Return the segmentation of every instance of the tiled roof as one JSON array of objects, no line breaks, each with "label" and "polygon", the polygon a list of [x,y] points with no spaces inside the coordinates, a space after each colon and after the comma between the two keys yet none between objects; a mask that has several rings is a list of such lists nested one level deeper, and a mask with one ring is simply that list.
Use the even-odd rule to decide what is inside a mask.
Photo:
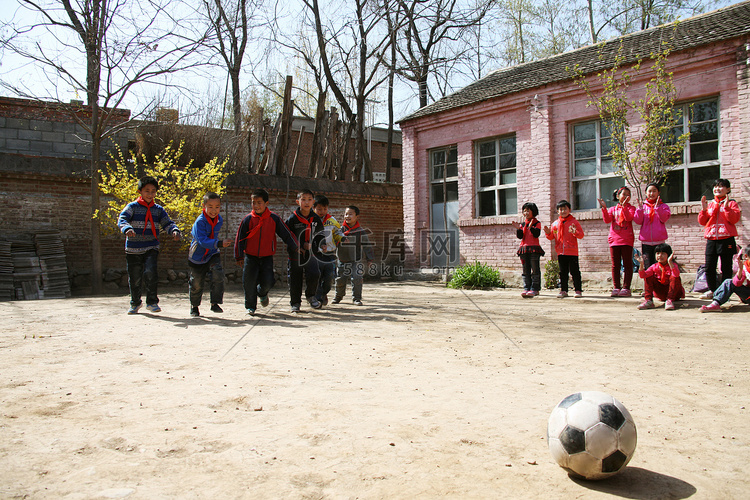
[{"label": "tiled roof", "polygon": [[587,74],[611,67],[621,42],[626,65],[648,57],[659,50],[662,42],[672,39],[671,50],[675,52],[748,35],[750,31],[750,0],[674,23],[641,31],[539,60],[495,71],[458,91],[422,108],[401,119],[399,123],[442,112],[553,83],[571,79],[565,67],[574,67],[577,63],[583,72]]}]

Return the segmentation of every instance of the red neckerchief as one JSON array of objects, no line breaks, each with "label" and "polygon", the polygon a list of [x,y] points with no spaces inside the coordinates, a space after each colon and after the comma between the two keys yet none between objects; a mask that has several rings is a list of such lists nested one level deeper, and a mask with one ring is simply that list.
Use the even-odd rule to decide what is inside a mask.
[{"label": "red neckerchief", "polygon": [[623,227],[626,221],[625,218],[625,209],[624,205],[620,205],[619,202],[615,207],[615,218],[616,222],[619,226]]},{"label": "red neckerchief", "polygon": [[718,216],[721,208],[721,204],[726,198],[726,196],[721,198],[717,197],[714,198],[715,204],[712,210],[711,206],[708,207],[709,219],[706,225],[709,226],[714,224],[718,220]]},{"label": "red neckerchief", "polygon": [[255,211],[251,211],[251,218],[257,220],[257,224],[251,229],[246,237],[239,240],[240,241],[254,237],[261,229],[268,219],[270,219],[271,211],[267,208],[262,214],[258,215]]},{"label": "red neckerchief", "polygon": [[[669,276],[672,276],[671,275],[671,269],[669,265],[667,264],[658,263],[661,268],[662,273],[660,277],[659,278],[659,282],[664,285],[667,285],[669,282]],[[669,275],[668,274],[669,271]]]},{"label": "red neckerchief", "polygon": [[155,205],[154,201],[146,203],[140,195],[137,200],[138,204],[147,208],[146,213],[143,231],[144,235],[150,221],[151,224],[153,236],[158,239],[158,235],[151,211],[151,208]]},{"label": "red neckerchief", "polygon": [[[212,220],[210,216],[206,213],[206,212],[204,208],[203,213],[204,217],[208,222],[211,227],[211,230],[210,239],[214,239],[214,234],[215,228],[218,223],[218,219],[219,219],[218,215]],[[210,249],[206,249],[204,254],[204,258],[210,251]]]},{"label": "red neckerchief", "polygon": [[561,244],[563,241],[563,236],[564,222],[569,219],[572,215],[569,215],[564,218],[559,216],[558,219],[558,230],[556,235],[555,237]]},{"label": "red neckerchief", "polygon": [[536,224],[537,223],[538,223],[537,219],[535,217],[530,220],[527,220],[523,227],[523,239],[525,239],[527,234],[530,232],[530,228]]},{"label": "red neckerchief", "polygon": [[656,201],[652,202],[647,199],[646,200],[644,204],[645,211],[649,218],[649,222],[653,222],[654,217],[655,213]]},{"label": "red neckerchief", "polygon": [[[746,274],[750,273],[750,260],[749,258],[745,258],[744,262],[744,266]],[[748,276],[748,279],[750,279],[750,276]]]},{"label": "red neckerchief", "polygon": [[326,221],[332,217],[330,214],[326,214],[322,220],[323,223],[325,224]]},{"label": "red neckerchief", "polygon": [[[302,241],[299,243],[305,243],[311,241],[310,237],[311,233],[311,226],[312,222],[302,216],[298,209],[294,213],[298,220],[303,223],[306,227],[304,231]],[[313,215],[311,213],[310,217]]]},{"label": "red neckerchief", "polygon": [[342,227],[344,230],[344,236],[348,236],[351,231],[355,229],[360,228],[359,222],[356,222],[355,225],[350,227],[345,221]]}]

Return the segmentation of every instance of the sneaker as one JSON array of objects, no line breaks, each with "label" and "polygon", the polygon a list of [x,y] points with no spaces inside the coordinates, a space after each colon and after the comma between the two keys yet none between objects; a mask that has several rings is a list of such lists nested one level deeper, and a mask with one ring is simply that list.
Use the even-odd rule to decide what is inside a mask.
[{"label": "sneaker", "polygon": [[621,290],[616,288],[614,289],[613,289],[611,293],[611,297],[616,297],[620,296],[620,294]]},{"label": "sneaker", "polygon": [[135,306],[131,306],[128,311],[127,314],[137,314],[139,310],[142,306],[142,303]]},{"label": "sneaker", "polygon": [[319,309],[323,306],[322,305],[315,297],[312,297],[308,299],[308,301],[313,309]]},{"label": "sneaker", "polygon": [[223,313],[223,309],[221,308],[219,304],[212,304],[210,310],[215,313]]},{"label": "sneaker", "polygon": [[327,295],[325,296],[324,296],[320,299],[320,303],[324,306],[328,305],[329,300],[328,299]]},{"label": "sneaker", "polygon": [[564,291],[562,291],[558,293],[557,298],[564,298],[568,297],[568,292]]},{"label": "sneaker", "polygon": [[708,291],[706,292],[700,296],[700,299],[705,300],[712,300],[713,298],[713,293],[712,291]]},{"label": "sneaker", "polygon": [[675,306],[672,300],[671,299],[667,299],[665,303],[665,310],[675,310]]},{"label": "sneaker", "polygon": [[269,304],[269,299],[268,295],[264,295],[266,296],[258,296],[258,298],[262,307],[267,307]]},{"label": "sneaker", "polygon": [[701,313],[706,312],[716,312],[721,311],[721,306],[718,302],[712,301],[711,304],[701,306],[700,311]]},{"label": "sneaker", "polygon": [[295,304],[291,306],[291,312],[294,313],[299,313],[300,311],[300,304]]},{"label": "sneaker", "polygon": [[149,304],[148,306],[147,304],[147,308],[150,312],[155,313],[161,312],[161,308],[157,305],[159,304]]},{"label": "sneaker", "polygon": [[651,309],[655,307],[653,300],[645,300],[640,304],[638,305],[638,309],[640,310]]},{"label": "sneaker", "polygon": [[582,291],[575,291],[574,298],[583,298]]},{"label": "sneaker", "polygon": [[353,304],[357,306],[361,306],[363,305],[362,301],[357,299],[353,299]]},{"label": "sneaker", "polygon": [[342,298],[343,297],[334,297],[334,299],[332,301],[333,304],[339,304],[341,302]]},{"label": "sneaker", "polygon": [[252,308],[247,308],[246,310],[248,315],[253,316],[255,315],[255,312],[256,310]]},{"label": "sneaker", "polygon": [[534,296],[532,291],[528,291],[524,290],[525,291],[521,292],[521,296],[524,298],[530,298]]},{"label": "sneaker", "polygon": [[624,289],[621,289],[618,296],[621,297],[631,297],[632,295],[631,290],[626,288],[622,288]]},{"label": "sneaker", "polygon": [[530,295],[528,296],[533,297],[537,296],[541,293],[537,290],[531,290],[533,291],[529,292]]},{"label": "sneaker", "polygon": [[198,317],[200,316],[199,309],[197,306],[192,306],[190,309],[190,316],[194,317]]}]

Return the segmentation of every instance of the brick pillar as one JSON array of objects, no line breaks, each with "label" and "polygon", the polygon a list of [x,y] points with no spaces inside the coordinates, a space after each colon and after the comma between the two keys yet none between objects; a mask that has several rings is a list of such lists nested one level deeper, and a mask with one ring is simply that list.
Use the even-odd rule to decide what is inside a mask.
[{"label": "brick pillar", "polygon": [[[750,39],[737,49],[737,79],[738,109],[740,161],[738,179],[732,179],[732,192],[735,197],[745,202],[745,206],[742,207],[741,224],[744,229],[750,228],[750,208],[746,205],[750,198],[750,151]],[[743,246],[750,244],[750,233],[740,230],[738,245]]]}]

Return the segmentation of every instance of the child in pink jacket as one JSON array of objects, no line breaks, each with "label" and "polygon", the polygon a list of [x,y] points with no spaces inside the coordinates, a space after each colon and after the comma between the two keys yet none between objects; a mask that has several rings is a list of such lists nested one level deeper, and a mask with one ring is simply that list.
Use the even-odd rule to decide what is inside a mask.
[{"label": "child in pink jacket", "polygon": [[730,200],[728,195],[731,191],[730,182],[725,179],[717,179],[713,185],[714,200],[709,203],[704,195],[701,200],[702,208],[698,215],[698,222],[705,227],[704,235],[706,239],[705,264],[706,279],[709,289],[706,293],[701,296],[702,299],[713,299],[713,293],[718,286],[716,268],[719,258],[721,258],[721,271],[724,278],[731,276],[733,271],[733,257],[737,252],[737,246],[735,238],[738,234],[735,224],[740,220],[741,212],[739,206],[735,200]]},{"label": "child in pink jacket", "polygon": [[572,275],[576,299],[582,297],[582,280],[579,265],[577,240],[584,238],[584,232],[579,222],[570,214],[572,205],[566,200],[561,200],[556,206],[558,214],[558,220],[552,223],[551,228],[547,226],[543,228],[548,240],[554,240],[555,248],[558,258],[561,290],[557,297],[564,298],[568,296],[568,276]]},{"label": "child in pink jacket", "polygon": [[641,226],[639,233],[639,239],[642,244],[642,251],[646,268],[656,263],[655,252],[655,248],[657,244],[665,243],[668,237],[666,227],[666,223],[671,215],[671,211],[668,205],[661,201],[659,184],[651,183],[646,187],[646,199],[642,207],[636,210],[632,221]]},{"label": "child in pink jacket", "polygon": [[[632,295],[630,289],[633,272],[633,266],[632,259],[633,255],[634,235],[632,223],[636,208],[629,203],[631,195],[629,187],[623,186],[614,192],[614,200],[619,202],[609,209],[603,199],[598,200],[601,206],[604,223],[611,224],[608,239],[612,265],[611,273],[614,287],[611,293],[611,297],[628,297]],[[621,288],[620,271],[621,267],[624,267],[624,276],[623,285]]]},{"label": "child in pink jacket", "polygon": [[750,304],[750,247],[745,246],[740,254],[739,259],[740,266],[736,275],[731,279],[726,279],[719,287],[713,295],[713,299],[711,304],[702,306],[700,312],[708,312],[721,311],[721,305],[727,302],[733,293],[736,293],[742,302],[746,304]]},{"label": "child in pink jacket", "polygon": [[651,309],[655,307],[653,300],[654,296],[660,300],[665,301],[665,310],[675,310],[675,302],[685,297],[685,292],[681,282],[679,267],[674,262],[674,255],[669,244],[663,243],[656,246],[655,251],[656,263],[645,269],[644,260],[642,256],[637,257],[640,263],[639,274],[644,281],[644,300],[637,309]]}]

